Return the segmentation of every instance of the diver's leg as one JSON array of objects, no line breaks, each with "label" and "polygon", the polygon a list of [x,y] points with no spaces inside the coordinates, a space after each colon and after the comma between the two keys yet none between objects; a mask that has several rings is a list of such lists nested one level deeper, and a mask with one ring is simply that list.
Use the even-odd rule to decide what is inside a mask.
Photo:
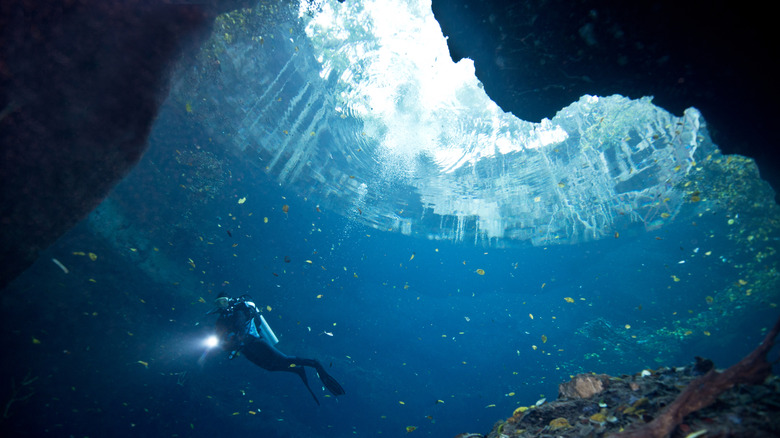
[{"label": "diver's leg", "polygon": [[299,376],[317,404],[320,404],[309,384],[305,371],[304,364],[297,362],[297,358],[287,356],[264,340],[259,340],[245,345],[242,350],[243,355],[249,360],[255,364],[269,371],[283,371],[295,373]]},{"label": "diver's leg", "polygon": [[293,357],[288,357],[297,366],[308,366],[314,368],[323,384],[331,393],[336,396],[345,394],[345,392],[341,385],[328,373],[325,370],[319,361],[312,359]]}]

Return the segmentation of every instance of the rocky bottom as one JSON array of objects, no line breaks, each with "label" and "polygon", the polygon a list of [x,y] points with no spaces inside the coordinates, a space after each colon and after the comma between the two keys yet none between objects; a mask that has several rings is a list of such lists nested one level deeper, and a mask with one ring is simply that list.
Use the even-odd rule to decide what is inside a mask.
[{"label": "rocky bottom", "polygon": [[[685,367],[644,370],[638,374],[615,377],[602,374],[581,374],[560,385],[558,400],[538,406],[520,407],[507,419],[496,423],[486,438],[533,437],[604,437],[638,428],[654,419],[664,408],[671,404],[692,381],[713,369],[712,361],[698,358],[696,363]],[[709,406],[685,416],[669,436],[673,438],[714,437],[780,437],[780,378],[772,374],[759,385],[737,384],[720,394],[715,402]],[[477,434],[460,434],[457,438],[476,438],[484,436]]]}]

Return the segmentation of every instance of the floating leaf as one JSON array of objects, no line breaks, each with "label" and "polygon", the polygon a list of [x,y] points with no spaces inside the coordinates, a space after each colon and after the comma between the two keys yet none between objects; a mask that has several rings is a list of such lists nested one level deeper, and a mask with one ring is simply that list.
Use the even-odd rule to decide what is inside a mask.
[{"label": "floating leaf", "polygon": [[66,274],[70,273],[69,272],[69,271],[60,261],[55,258],[52,258],[51,261],[57,266]]}]

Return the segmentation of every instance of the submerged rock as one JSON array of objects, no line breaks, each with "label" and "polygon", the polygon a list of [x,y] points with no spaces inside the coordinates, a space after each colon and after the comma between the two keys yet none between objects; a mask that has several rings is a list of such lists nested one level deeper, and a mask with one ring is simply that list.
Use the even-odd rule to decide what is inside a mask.
[{"label": "submerged rock", "polygon": [[[696,368],[703,361],[697,358],[697,363],[686,367],[651,369],[650,374],[639,372],[633,375],[616,377],[603,374],[581,374],[559,386],[559,399],[534,408],[517,409],[510,418],[496,423],[486,438],[518,437],[606,437],[647,423],[658,416],[661,410],[670,405],[687,386],[701,374]],[[780,435],[780,377],[770,376],[764,383],[757,385],[736,385],[718,397],[718,403],[688,415],[674,431],[671,437],[684,437],[706,429],[706,436],[729,436],[772,437]]]},{"label": "submerged rock", "polygon": [[589,398],[596,394],[600,393],[609,385],[609,376],[602,374],[598,375],[592,374],[578,374],[570,381],[559,384],[559,398]]}]

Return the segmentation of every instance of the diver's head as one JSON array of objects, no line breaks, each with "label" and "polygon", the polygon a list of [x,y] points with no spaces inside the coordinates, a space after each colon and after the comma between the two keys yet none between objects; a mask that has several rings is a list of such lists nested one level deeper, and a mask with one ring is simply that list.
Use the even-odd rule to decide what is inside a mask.
[{"label": "diver's head", "polygon": [[214,302],[217,307],[221,309],[226,309],[229,305],[230,299],[226,293],[223,292],[218,295]]}]

